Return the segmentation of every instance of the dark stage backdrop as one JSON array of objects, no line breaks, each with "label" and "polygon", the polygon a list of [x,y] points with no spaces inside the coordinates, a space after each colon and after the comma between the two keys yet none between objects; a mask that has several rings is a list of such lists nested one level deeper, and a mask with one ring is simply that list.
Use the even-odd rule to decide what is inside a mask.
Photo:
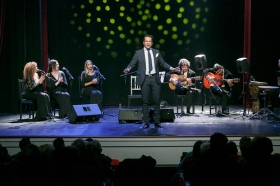
[{"label": "dark stage backdrop", "polygon": [[[154,35],[154,47],[160,50],[166,62],[175,67],[181,57],[191,60],[191,69],[195,70],[197,75],[201,75],[201,71],[196,69],[194,62],[194,56],[198,54],[205,54],[207,59],[207,67],[211,67],[214,63],[219,63],[232,72],[236,78],[241,78],[241,83],[235,85],[232,97],[231,104],[242,104],[240,97],[242,90],[242,74],[238,73],[235,60],[243,56],[244,0],[179,1],[128,1],[56,0],[48,0],[48,30],[49,58],[58,60],[61,68],[66,67],[75,78],[69,90],[73,104],[79,104],[78,93],[78,82],[77,78],[83,70],[85,61],[90,58],[107,80],[102,81],[103,102],[105,106],[127,105],[127,95],[129,91],[129,77],[125,78],[120,76],[123,70],[131,60],[135,50],[142,48],[142,39],[146,33]],[[22,71],[25,63],[32,60],[38,62],[38,66],[42,67],[40,0],[27,0],[23,1],[11,0],[6,2],[6,13],[4,27],[4,34],[0,67],[2,71],[0,75],[1,81],[0,112],[18,112],[18,94],[17,79],[22,77]],[[277,86],[276,77],[277,64],[280,39],[278,36],[280,32],[278,10],[280,2],[276,0],[270,1],[252,0],[252,21],[251,74],[259,81],[266,81],[272,86]],[[173,93],[165,83],[162,87],[162,100],[166,101],[171,105],[175,105]],[[133,104],[140,105],[140,101],[134,101]],[[197,99],[198,104],[205,101]]]}]

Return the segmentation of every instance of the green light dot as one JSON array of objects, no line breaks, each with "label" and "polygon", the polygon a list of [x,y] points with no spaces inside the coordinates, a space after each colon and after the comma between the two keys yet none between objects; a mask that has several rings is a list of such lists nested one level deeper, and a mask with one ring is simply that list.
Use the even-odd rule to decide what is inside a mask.
[{"label": "green light dot", "polygon": [[82,29],[82,27],[80,26],[78,26],[78,30],[81,31]]},{"label": "green light dot", "polygon": [[162,25],[158,25],[158,30],[162,30],[163,28],[163,26]]},{"label": "green light dot", "polygon": [[176,32],[177,31],[177,27],[175,26],[173,26],[172,29],[172,31]]},{"label": "green light dot", "polygon": [[122,12],[118,15],[120,15],[120,17],[124,17],[124,13]]},{"label": "green light dot", "polygon": [[102,52],[98,52],[97,55],[97,56],[101,57],[99,56],[102,56]]},{"label": "green light dot", "polygon": [[203,21],[203,23],[207,23],[207,18],[204,18]]},{"label": "green light dot", "polygon": [[147,16],[145,15],[143,15],[142,18],[143,21],[146,21],[147,20]]},{"label": "green light dot", "polygon": [[195,38],[198,39],[199,38],[199,34],[195,34]]},{"label": "green light dot", "polygon": [[197,19],[201,18],[200,17],[200,14],[196,14],[195,17]]},{"label": "green light dot", "polygon": [[137,25],[140,26],[142,25],[142,22],[141,21],[137,21]]},{"label": "green light dot", "polygon": [[[161,49],[160,44],[156,44],[155,47],[155,48],[160,49],[160,47]],[[163,53],[165,52],[161,51],[161,55],[165,54]]]},{"label": "green light dot", "polygon": [[183,36],[187,36],[188,34],[187,30],[186,32],[185,30],[183,33]]},{"label": "green light dot", "polygon": [[106,27],[105,25],[103,29],[105,30],[103,31],[105,31],[109,30],[108,29],[107,25]]},{"label": "green light dot", "polygon": [[171,7],[170,9],[170,5],[166,5],[165,8],[166,11],[170,11]]},{"label": "green light dot", "polygon": [[194,1],[190,1],[189,5],[190,3],[190,6],[194,6]]},{"label": "green light dot", "polygon": [[110,23],[113,24],[115,23],[115,19],[110,19]]},{"label": "green light dot", "polygon": [[126,18],[128,22],[131,22],[132,20],[132,18],[130,17],[128,17]]},{"label": "green light dot", "polygon": [[85,5],[81,4],[80,8],[83,9],[85,8]]},{"label": "green light dot", "polygon": [[87,16],[90,17],[91,17],[91,13],[87,13]]},{"label": "green light dot", "polygon": [[173,34],[172,37],[172,39],[175,39],[173,40],[178,39],[178,35],[177,34]]},{"label": "green light dot", "polygon": [[101,42],[101,37],[97,37],[96,40],[97,42]]},{"label": "green light dot", "polygon": [[151,28],[152,27],[150,23],[147,23],[146,27],[149,28]]},{"label": "green light dot", "polygon": [[126,44],[131,44],[132,43],[131,39],[127,39],[126,42]]},{"label": "green light dot", "polygon": [[117,52],[111,52],[111,57],[116,58],[118,57]]},{"label": "green light dot", "polygon": [[164,39],[160,39],[159,42],[160,44],[164,44],[165,42],[165,40]]},{"label": "green light dot", "polygon": [[134,12],[135,11],[134,7],[131,7],[130,10],[130,12]]},{"label": "green light dot", "polygon": [[207,14],[209,12],[209,8],[207,7],[206,6],[204,10]]},{"label": "green light dot", "polygon": [[161,4],[157,3],[155,6],[155,7],[158,11],[161,7]]},{"label": "green light dot", "polygon": [[142,30],[138,30],[138,35],[144,35]]},{"label": "green light dot", "polygon": [[110,11],[110,7],[108,6],[106,6],[105,9],[106,11]]},{"label": "green light dot", "polygon": [[137,7],[139,9],[143,8],[142,7],[142,5],[141,4],[137,4],[136,8]]},{"label": "green light dot", "polygon": [[71,25],[74,25],[75,23],[74,19],[73,21],[72,19],[70,22]]},{"label": "green light dot", "polygon": [[140,10],[139,12],[138,10],[138,14],[141,15],[144,13]]},{"label": "green light dot", "polygon": [[183,41],[182,40],[178,40],[177,43],[177,45],[182,45],[183,43]]},{"label": "green light dot", "polygon": [[134,34],[135,33],[134,30],[131,29],[130,32],[130,34]]},{"label": "green light dot", "polygon": [[91,21],[91,19],[89,17],[87,20],[86,18],[86,23],[90,23]]},{"label": "green light dot", "polygon": [[86,37],[90,37],[90,33],[86,33]]},{"label": "green light dot", "polygon": [[168,3],[170,1],[168,0],[164,0],[165,3]]},{"label": "green light dot", "polygon": [[177,0],[177,3],[182,3],[182,0]]},{"label": "green light dot", "polygon": [[154,21],[157,21],[158,20],[158,16],[156,15],[154,15],[153,18]]},{"label": "green light dot", "polygon": [[183,16],[183,14],[182,13],[178,13],[177,16],[178,18],[182,18]]},{"label": "green light dot", "polygon": [[86,47],[89,48],[90,48],[90,43],[86,43]]},{"label": "green light dot", "polygon": [[167,18],[166,21],[167,24],[171,24],[172,23],[172,19],[171,18]]},{"label": "green light dot", "polygon": [[118,30],[121,31],[123,30],[122,26],[118,26]]},{"label": "green light dot", "polygon": [[186,44],[190,44],[191,42],[191,40],[189,38],[187,41],[186,39]]},{"label": "green light dot", "polygon": [[179,10],[179,12],[183,13],[185,11],[184,7],[180,7]]},{"label": "green light dot", "polygon": [[120,8],[121,11],[124,11],[125,9],[124,5],[123,7],[122,5]]},{"label": "green light dot", "polygon": [[78,15],[79,14],[75,13],[74,12],[73,17],[77,17]]},{"label": "green light dot", "polygon": [[100,6],[96,6],[96,10],[99,11],[101,10],[101,7]]},{"label": "green light dot", "polygon": [[109,44],[113,44],[113,40],[111,39],[109,39],[108,42]]},{"label": "green light dot", "polygon": [[107,0],[103,0],[103,3],[107,3]]},{"label": "green light dot", "polygon": [[135,38],[135,43],[140,43],[140,39],[139,38]]},{"label": "green light dot", "polygon": [[183,21],[184,24],[188,24],[189,20],[186,18],[184,18]]},{"label": "green light dot", "polygon": [[192,26],[193,29],[196,29],[197,26],[196,23],[193,23]]},{"label": "green light dot", "polygon": [[132,55],[131,52],[127,52],[126,55],[126,57],[131,58]]},{"label": "green light dot", "polygon": [[163,33],[164,35],[168,35],[169,32],[166,30],[164,30]]},{"label": "green light dot", "polygon": [[204,26],[203,28],[202,26],[200,29],[201,32],[204,32],[205,30]]},{"label": "green light dot", "polygon": [[146,14],[150,14],[150,12],[147,8],[144,12]]},{"label": "green light dot", "polygon": [[197,13],[200,13],[201,9],[201,7],[200,9],[199,7],[195,9],[196,14]]},{"label": "green light dot", "polygon": [[110,32],[111,35],[115,35],[115,32],[114,31],[110,31]]},{"label": "green light dot", "polygon": [[125,38],[125,34],[120,34],[120,38],[123,39]]},{"label": "green light dot", "polygon": [[92,4],[93,4],[93,0],[89,0],[89,3]]},{"label": "green light dot", "polygon": [[132,27],[135,27],[136,25],[135,21],[134,23],[133,21],[131,24]]},{"label": "green light dot", "polygon": [[97,22],[101,22],[101,18],[97,18]]},{"label": "green light dot", "polygon": [[106,45],[105,47],[106,49],[110,49],[110,45]]}]

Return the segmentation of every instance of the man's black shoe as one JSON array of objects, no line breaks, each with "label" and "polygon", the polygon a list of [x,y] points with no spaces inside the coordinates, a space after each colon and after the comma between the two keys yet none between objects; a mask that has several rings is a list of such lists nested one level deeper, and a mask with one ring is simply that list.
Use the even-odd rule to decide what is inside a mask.
[{"label": "man's black shoe", "polygon": [[161,124],[162,123],[155,123],[155,127],[162,128],[163,128]]},{"label": "man's black shoe", "polygon": [[143,124],[145,125],[141,128],[145,129],[149,128],[149,124]]},{"label": "man's black shoe", "polygon": [[222,112],[222,114],[226,115],[230,115],[229,114],[226,109],[223,109]]},{"label": "man's black shoe", "polygon": [[190,109],[187,109],[187,113],[189,114],[193,114],[190,112]]}]

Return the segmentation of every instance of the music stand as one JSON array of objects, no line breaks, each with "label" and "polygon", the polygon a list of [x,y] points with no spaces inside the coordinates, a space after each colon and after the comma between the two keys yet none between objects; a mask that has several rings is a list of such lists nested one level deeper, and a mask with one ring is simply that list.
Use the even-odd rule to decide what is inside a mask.
[{"label": "music stand", "polygon": [[267,101],[266,102],[267,98],[267,94],[268,95],[270,91],[274,90],[279,89],[279,87],[271,86],[259,86],[258,88],[263,91],[259,94],[264,98],[262,98],[264,101],[264,108],[261,109],[250,117],[250,119],[254,118],[255,116],[259,116],[260,119],[266,118],[270,115],[272,115],[279,119],[280,119],[280,117],[278,116],[266,107]]}]

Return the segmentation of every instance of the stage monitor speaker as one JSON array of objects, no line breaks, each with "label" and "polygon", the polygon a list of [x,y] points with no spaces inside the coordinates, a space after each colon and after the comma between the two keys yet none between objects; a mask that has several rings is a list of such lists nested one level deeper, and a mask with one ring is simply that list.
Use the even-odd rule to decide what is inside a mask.
[{"label": "stage monitor speaker", "polygon": [[[175,118],[175,116],[173,108],[160,108],[160,122],[174,122]],[[153,122],[154,122],[154,111],[155,110],[151,109],[149,115],[150,113],[150,121]]]},{"label": "stage monitor speaker", "polygon": [[201,55],[197,55],[193,58],[195,58],[195,66],[197,70],[202,70],[207,67],[207,63],[206,56],[203,54],[199,54]]},{"label": "stage monitor speaker", "polygon": [[128,123],[135,123],[141,121],[142,121],[142,110],[136,109],[119,109],[119,113],[118,117],[119,123],[123,123],[121,124]]},{"label": "stage monitor speaker", "polygon": [[83,104],[81,105],[73,105],[68,118],[70,123],[85,122],[95,121],[99,121],[99,120],[102,115],[102,114],[97,104]]},{"label": "stage monitor speaker", "polygon": [[240,58],[236,60],[237,69],[239,73],[243,73],[248,72],[249,69],[248,62],[247,58],[243,57],[244,58]]}]

